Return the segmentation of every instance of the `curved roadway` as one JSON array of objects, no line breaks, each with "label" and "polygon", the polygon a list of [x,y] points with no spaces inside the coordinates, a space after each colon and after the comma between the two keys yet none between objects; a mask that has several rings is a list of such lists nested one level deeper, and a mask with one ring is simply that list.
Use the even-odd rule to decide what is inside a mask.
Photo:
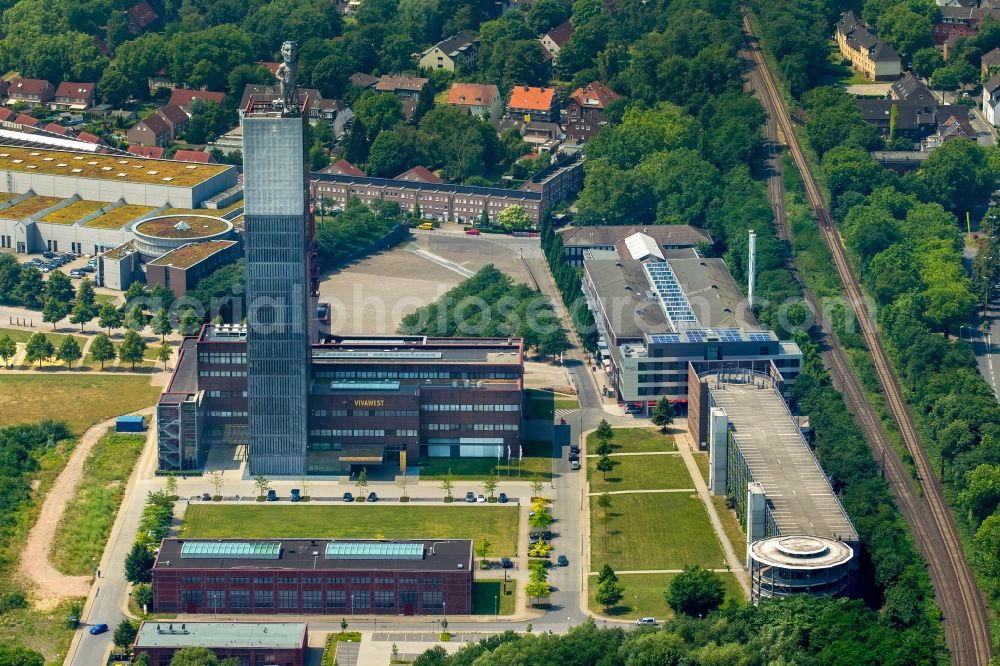
[{"label": "curved roadway", "polygon": [[830,250],[844,290],[868,347],[883,393],[916,468],[923,497],[919,497],[895,451],[889,446],[872,408],[867,402],[841,349],[836,344],[830,357],[848,400],[855,408],[855,414],[868,436],[870,446],[881,455],[884,471],[903,513],[928,564],[938,603],[942,611],[945,636],[954,664],[961,666],[979,666],[989,662],[992,652],[989,618],[983,598],[965,558],[955,523],[938,480],[920,443],[913,420],[902,397],[902,392],[878,336],[859,283],[847,258],[841,239],[805,157],[779,90],[759,48],[749,19],[744,14],[743,27],[747,40],[747,50],[756,65],[759,97],[786,142],[802,177],[808,201],[819,222],[821,234]]}]

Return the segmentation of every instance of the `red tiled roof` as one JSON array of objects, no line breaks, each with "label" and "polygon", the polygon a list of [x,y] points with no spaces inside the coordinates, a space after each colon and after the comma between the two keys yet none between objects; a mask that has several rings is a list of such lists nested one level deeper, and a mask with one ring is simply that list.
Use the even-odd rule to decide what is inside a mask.
[{"label": "red tiled roof", "polygon": [[129,146],[128,152],[135,155],[148,158],[159,159],[163,157],[165,150],[163,147],[153,146],[137,146]]},{"label": "red tiled roof", "polygon": [[64,97],[74,99],[78,99],[82,101],[89,101],[93,96],[95,87],[93,83],[64,82],[60,83],[55,93],[56,97]]},{"label": "red tiled roof", "polygon": [[515,85],[512,91],[508,105],[509,108],[534,110],[548,112],[553,106],[556,92],[554,88],[542,88],[519,85]]},{"label": "red tiled roof", "polygon": [[15,120],[16,123],[25,126],[33,127],[37,127],[40,123],[40,121],[33,117],[25,114],[19,114]]},{"label": "red tiled roof", "polygon": [[612,102],[620,98],[620,95],[612,90],[602,82],[598,81],[593,81],[585,87],[576,89],[569,97],[574,100],[582,107],[605,109]]},{"label": "red tiled roof", "polygon": [[491,107],[498,93],[498,88],[494,85],[489,85],[469,83],[453,83],[449,91],[447,103],[453,105],[476,106]]},{"label": "red tiled roof", "polygon": [[70,134],[70,130],[58,124],[53,122],[46,125],[43,130],[50,133],[66,136]]},{"label": "red tiled roof", "polygon": [[76,138],[79,140],[95,144],[99,144],[103,143],[101,139],[97,136],[86,132],[79,132]]},{"label": "red tiled roof", "polygon": [[177,161],[183,161],[205,163],[214,163],[214,159],[209,152],[194,150],[177,150],[174,155],[173,159]]},{"label": "red tiled roof", "polygon": [[0,107],[0,121],[13,121],[18,114],[5,107]]},{"label": "red tiled roof", "polygon": [[269,70],[272,74],[276,74],[277,70],[281,63],[263,61],[259,61],[254,64],[264,67]]},{"label": "red tiled roof", "polygon": [[213,101],[221,105],[224,99],[224,93],[218,92],[183,89],[174,89],[168,102],[169,105],[175,105],[183,108],[188,106],[195,99],[201,99],[207,102]]},{"label": "red tiled roof", "polygon": [[422,166],[418,165],[396,176],[395,180],[403,180],[438,184],[444,182],[441,178]]},{"label": "red tiled roof", "polygon": [[568,19],[561,24],[551,29],[546,35],[552,41],[561,49],[570,39],[573,33],[573,25]]},{"label": "red tiled roof", "polygon": [[168,121],[175,125],[186,122],[190,119],[181,107],[167,104],[169,105],[160,108],[157,113],[162,116]]},{"label": "red tiled roof", "polygon": [[375,86],[376,90],[382,92],[394,92],[398,90],[419,91],[427,84],[428,78],[403,76],[393,76],[385,75],[380,78]]},{"label": "red tiled roof", "polygon": [[346,160],[341,159],[320,170],[321,173],[327,173],[339,175],[345,175],[358,177],[362,177],[366,176],[365,172],[355,166]]},{"label": "red tiled roof", "polygon": [[10,82],[10,94],[30,94],[41,95],[52,86],[47,81],[36,79],[26,79],[17,77]]},{"label": "red tiled roof", "polygon": [[146,0],[142,1],[130,7],[127,11],[128,18],[137,26],[144,29],[154,22],[159,18],[158,14]]}]

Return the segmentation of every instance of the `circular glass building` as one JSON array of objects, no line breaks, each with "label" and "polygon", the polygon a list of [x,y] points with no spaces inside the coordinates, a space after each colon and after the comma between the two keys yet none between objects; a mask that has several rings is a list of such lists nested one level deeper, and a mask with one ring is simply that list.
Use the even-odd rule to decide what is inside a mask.
[{"label": "circular glass building", "polygon": [[847,592],[853,570],[852,561],[855,552],[850,546],[840,541],[814,536],[778,536],[756,541],[750,546],[749,557],[753,599],[788,596],[803,593],[815,596],[836,596]]}]

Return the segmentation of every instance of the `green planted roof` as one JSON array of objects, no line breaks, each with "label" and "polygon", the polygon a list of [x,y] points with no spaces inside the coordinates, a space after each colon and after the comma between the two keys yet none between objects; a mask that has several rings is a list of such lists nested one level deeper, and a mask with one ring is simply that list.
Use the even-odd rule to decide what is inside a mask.
[{"label": "green planted roof", "polygon": [[188,541],[182,544],[181,553],[181,558],[198,559],[232,558],[247,559],[267,559],[274,560],[279,559],[281,551],[281,542],[246,542],[224,541]]},{"label": "green planted roof", "polygon": [[355,559],[359,560],[368,559],[378,560],[405,559],[419,560],[423,558],[423,544],[416,543],[373,542],[355,541],[332,541],[327,544],[326,551],[326,559]]}]

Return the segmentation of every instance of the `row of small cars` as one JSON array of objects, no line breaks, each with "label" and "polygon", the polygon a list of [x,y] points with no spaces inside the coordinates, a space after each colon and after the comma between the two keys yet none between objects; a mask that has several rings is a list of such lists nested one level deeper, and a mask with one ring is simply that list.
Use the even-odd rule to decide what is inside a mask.
[{"label": "row of small cars", "polygon": [[[40,270],[41,272],[46,273],[61,267],[75,260],[77,256],[70,253],[58,253],[50,251],[44,251],[41,258],[37,257],[30,259],[23,264],[26,267],[34,267]],[[96,259],[90,259],[86,265],[80,268],[74,269],[69,272],[69,276],[73,278],[82,278],[88,273],[92,273],[96,271]]]}]

